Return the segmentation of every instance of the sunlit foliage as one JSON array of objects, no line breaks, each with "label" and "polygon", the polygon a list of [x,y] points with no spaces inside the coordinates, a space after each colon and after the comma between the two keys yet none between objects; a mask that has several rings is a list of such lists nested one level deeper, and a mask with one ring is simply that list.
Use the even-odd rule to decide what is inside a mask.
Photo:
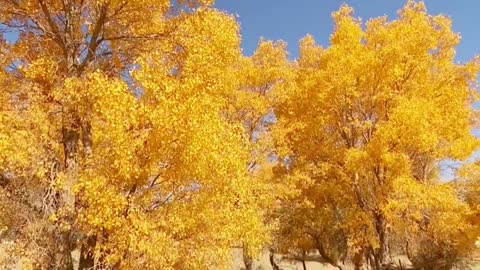
[{"label": "sunlit foliage", "polygon": [[[253,96],[246,96],[240,83],[245,81],[241,62],[245,61],[240,49],[239,27],[233,18],[212,8],[211,1],[180,1],[174,5],[167,1],[59,1],[55,0],[0,1],[0,21],[9,31],[20,30],[19,40],[13,44],[2,41],[0,140],[2,187],[0,196],[2,235],[15,243],[9,250],[12,260],[24,257],[34,268],[51,269],[73,269],[71,251],[80,249],[80,268],[153,269],[204,269],[208,267],[229,268],[231,248],[245,243],[254,254],[269,238],[263,215],[270,195],[260,200],[260,194],[268,187],[249,171],[254,146],[244,118],[233,118],[232,105],[245,106],[257,102]],[[258,108],[257,119],[267,110]]]},{"label": "sunlit foliage", "polygon": [[457,195],[453,187],[440,181],[438,162],[445,159],[466,160],[479,144],[471,133],[472,113],[470,105],[476,100],[476,76],[479,68],[477,60],[462,65],[455,62],[455,47],[461,38],[452,31],[450,18],[442,16],[429,16],[423,3],[409,1],[399,13],[399,18],[391,21],[384,17],[369,20],[364,24],[353,15],[353,9],[345,5],[333,14],[335,30],[330,39],[331,45],[327,48],[321,48],[310,35],[301,41],[296,77],[291,87],[284,92],[282,101],[274,108],[280,122],[276,131],[280,154],[286,159],[279,171],[286,181],[296,181],[301,192],[297,198],[284,203],[279,241],[292,237],[286,244],[302,249],[319,251],[326,261],[338,267],[344,260],[353,262],[358,268],[367,262],[376,270],[389,261],[389,254],[408,254],[413,263],[423,267],[443,267],[452,263],[462,252],[461,242],[473,227],[467,220],[471,208]]}]

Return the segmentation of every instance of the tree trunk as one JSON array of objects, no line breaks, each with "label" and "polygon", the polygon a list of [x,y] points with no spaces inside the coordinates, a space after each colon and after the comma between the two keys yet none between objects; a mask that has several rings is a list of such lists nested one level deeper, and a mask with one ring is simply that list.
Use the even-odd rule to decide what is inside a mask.
[{"label": "tree trunk", "polygon": [[280,270],[279,266],[276,264],[274,256],[275,255],[274,252],[273,248],[270,248],[269,251],[269,257],[270,263],[272,267],[273,270]]},{"label": "tree trunk", "polygon": [[302,252],[302,262],[303,270],[307,270],[306,261],[306,253],[304,249]]},{"label": "tree trunk", "polygon": [[380,259],[378,250],[376,250],[370,247],[370,265],[372,269],[377,270],[382,270],[382,266],[383,264],[381,258]]},{"label": "tree trunk", "polygon": [[386,256],[388,252],[388,245],[386,227],[386,223],[385,218],[384,218],[382,213],[377,213],[375,214],[376,224],[376,229],[380,246],[378,249],[373,251],[375,260],[376,270],[380,270],[382,265],[386,264],[385,263]]},{"label": "tree trunk", "polygon": [[354,269],[357,270],[362,270],[364,269],[365,259],[365,254],[364,250],[361,250],[354,254],[353,259]]},{"label": "tree trunk", "polygon": [[325,262],[341,270],[342,270],[342,268],[338,263],[337,258],[328,252],[320,241],[316,238],[315,237],[315,241],[317,249],[320,255]]},{"label": "tree trunk", "polygon": [[56,236],[56,243],[54,260],[53,264],[52,269],[59,270],[72,270],[74,269],[73,265],[73,261],[71,255],[70,236],[70,232],[59,232]]},{"label": "tree trunk", "polygon": [[[96,235],[91,235],[93,236],[88,236],[86,242],[83,243],[81,249],[79,265],[79,270],[88,269],[93,269],[95,265],[94,250],[96,243],[96,239],[97,239]],[[86,121],[82,126],[81,140],[84,147],[85,155],[88,156],[92,155],[92,140],[91,127],[90,122]]]},{"label": "tree trunk", "polygon": [[245,266],[245,270],[253,270],[253,262],[252,258],[248,252],[247,248],[245,247],[243,247],[243,261]]},{"label": "tree trunk", "polygon": [[93,269],[95,265],[94,250],[96,243],[96,237],[94,236],[89,236],[86,241],[86,242],[82,244],[79,262],[79,270],[82,270]]},{"label": "tree trunk", "polygon": [[[60,193],[61,200],[57,206],[57,210],[63,210],[64,216],[62,216],[60,224],[64,223],[69,224],[73,217],[75,205],[75,196],[73,190],[73,188],[77,181],[77,159],[78,151],[79,133],[77,128],[79,123],[78,118],[73,118],[69,124],[64,123],[63,130],[62,129],[64,152],[64,166],[67,177],[66,181],[64,184],[65,188],[63,192]],[[73,263],[71,255],[71,252],[74,247],[71,242],[71,233],[69,229],[65,230],[61,225],[55,227],[55,245],[54,264],[53,269],[64,270],[73,270]]]}]

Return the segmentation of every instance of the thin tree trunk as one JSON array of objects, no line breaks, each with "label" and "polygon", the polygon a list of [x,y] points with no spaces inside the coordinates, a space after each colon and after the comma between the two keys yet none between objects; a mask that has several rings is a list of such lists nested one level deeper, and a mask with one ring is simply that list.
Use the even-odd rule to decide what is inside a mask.
[{"label": "thin tree trunk", "polygon": [[302,252],[302,262],[303,270],[307,270],[306,261],[306,253],[304,249]]},{"label": "thin tree trunk", "polygon": [[93,269],[95,265],[94,254],[94,250],[96,243],[96,236],[89,236],[86,241],[86,242],[82,244],[80,255],[79,266],[79,270],[82,270]]},{"label": "thin tree trunk", "polygon": [[274,256],[275,254],[273,248],[270,248],[269,251],[269,257],[270,263],[272,267],[273,270],[280,270],[279,266],[276,264]]},{"label": "thin tree trunk", "polygon": [[245,246],[242,248],[243,254],[243,261],[245,266],[245,270],[253,270],[253,260],[249,253],[247,248]]},{"label": "thin tree trunk", "polygon": [[368,252],[368,261],[367,266],[370,266],[370,269],[376,269],[376,260],[373,248],[370,248]]}]

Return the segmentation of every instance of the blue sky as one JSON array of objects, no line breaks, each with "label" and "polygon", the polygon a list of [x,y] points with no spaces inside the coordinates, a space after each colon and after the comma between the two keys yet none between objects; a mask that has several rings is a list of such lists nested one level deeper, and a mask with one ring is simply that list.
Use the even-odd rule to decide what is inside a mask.
[{"label": "blue sky", "polygon": [[[246,55],[251,55],[257,46],[260,37],[273,40],[281,39],[288,43],[291,57],[295,58],[298,54],[298,41],[307,34],[312,34],[320,45],[328,46],[329,37],[333,30],[333,25],[331,13],[339,8],[344,3],[354,7],[357,16],[361,17],[364,22],[370,18],[387,15],[391,18],[396,18],[398,10],[404,6],[407,0],[275,0],[217,0],[216,7],[231,14],[237,14],[241,27],[243,42],[242,46]],[[456,32],[460,32],[463,40],[457,49],[457,60],[463,62],[470,60],[475,55],[480,53],[480,33],[477,29],[480,24],[480,0],[458,0],[454,1],[444,0],[426,0],[425,3],[430,14],[442,14],[450,16],[453,20],[453,27]]]}]

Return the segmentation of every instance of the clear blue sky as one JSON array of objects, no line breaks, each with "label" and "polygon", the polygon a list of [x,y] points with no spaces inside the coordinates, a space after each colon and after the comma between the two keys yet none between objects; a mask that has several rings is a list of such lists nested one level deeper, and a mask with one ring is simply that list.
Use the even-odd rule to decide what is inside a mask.
[{"label": "clear blue sky", "polygon": [[[329,37],[333,30],[333,25],[331,13],[339,8],[344,3],[354,7],[357,16],[365,21],[373,17],[388,15],[391,19],[397,17],[397,11],[403,7],[407,0],[273,0],[217,0],[216,7],[229,13],[239,15],[243,40],[243,47],[245,55],[251,55],[257,46],[260,37],[273,40],[281,39],[288,43],[291,57],[295,58],[298,54],[298,41],[307,34],[312,34],[320,45],[328,46]],[[480,0],[425,0],[429,14],[442,14],[450,16],[453,20],[453,29],[462,34],[462,41],[457,50],[457,60],[464,62],[471,59],[475,55],[480,53],[480,27]]]}]

